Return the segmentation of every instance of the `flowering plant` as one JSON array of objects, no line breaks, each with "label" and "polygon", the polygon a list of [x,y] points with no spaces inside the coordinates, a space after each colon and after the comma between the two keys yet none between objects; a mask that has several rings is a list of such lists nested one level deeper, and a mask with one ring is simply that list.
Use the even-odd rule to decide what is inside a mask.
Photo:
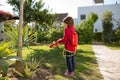
[{"label": "flowering plant", "polygon": [[2,22],[10,19],[11,17],[12,19],[12,15],[8,12],[7,12],[0,10],[0,22]]}]

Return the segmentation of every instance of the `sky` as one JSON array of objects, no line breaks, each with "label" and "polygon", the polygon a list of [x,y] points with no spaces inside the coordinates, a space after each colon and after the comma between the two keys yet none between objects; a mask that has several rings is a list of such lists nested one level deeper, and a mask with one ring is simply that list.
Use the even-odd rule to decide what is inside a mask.
[{"label": "sky", "polygon": [[[71,15],[73,18],[77,18],[77,11],[78,7],[90,6],[97,5],[95,4],[94,4],[93,0],[43,0],[43,1],[45,4],[45,8],[48,8],[51,12],[51,9],[53,13],[68,13],[70,17]],[[12,7],[5,2],[8,0],[0,0],[0,4],[4,5],[2,6],[0,6],[0,10],[9,11],[11,14],[12,12]],[[120,0],[104,0],[104,3],[105,5],[110,4],[115,4],[116,2],[120,3]],[[101,5],[103,4],[98,4]]]},{"label": "sky", "polygon": [[5,2],[8,0],[0,0],[0,10],[6,11],[10,11],[8,12],[12,13],[12,8],[14,8]]},{"label": "sky", "polygon": [[[77,17],[77,11],[78,7],[88,6],[92,6],[95,5],[94,0],[42,0],[45,2],[45,6],[51,9],[52,9],[53,12],[60,13],[69,13],[69,16],[71,16],[75,18]],[[107,4],[115,4],[116,2],[120,3],[120,0],[104,0],[104,2],[105,6]],[[103,5],[104,4],[99,4],[99,5]]]}]

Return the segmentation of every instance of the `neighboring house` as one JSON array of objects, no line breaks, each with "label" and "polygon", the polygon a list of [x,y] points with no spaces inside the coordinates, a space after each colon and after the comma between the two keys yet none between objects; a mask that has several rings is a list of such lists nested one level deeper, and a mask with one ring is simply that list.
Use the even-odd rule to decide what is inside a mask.
[{"label": "neighboring house", "polygon": [[[94,25],[94,32],[101,32],[102,30],[102,20],[101,19],[103,12],[108,11],[112,11],[113,17],[113,19],[118,20],[120,19],[120,4],[110,4],[108,5],[97,5],[93,6],[81,7],[78,8],[78,23],[76,24],[78,24],[88,16],[88,14],[90,14],[92,12],[97,14],[99,18],[98,19]],[[114,27],[112,28],[115,29],[117,28],[117,23],[113,20]]]},{"label": "neighboring house", "polygon": [[68,16],[68,13],[57,13],[56,16],[56,18],[55,18],[57,22],[57,25],[55,22],[56,27],[59,28],[61,24],[61,23],[66,16]]},{"label": "neighboring house", "polygon": [[56,20],[62,22],[65,17],[68,16],[68,13],[59,13],[57,14],[56,15]]},{"label": "neighboring house", "polygon": [[[58,13],[60,14],[56,14],[56,20],[60,22],[62,22],[65,17],[68,16],[68,13]],[[73,18],[74,20],[74,24],[77,25],[78,21],[78,19],[77,18]],[[58,26],[60,26],[59,22],[57,25]]]},{"label": "neighboring house", "polygon": [[78,19],[77,18],[73,18],[74,20],[74,25],[76,26],[78,23]]},{"label": "neighboring house", "polygon": [[[6,11],[0,10],[0,40],[1,41],[6,37],[4,33],[3,34],[4,26],[4,22],[8,20],[19,20],[19,18],[16,12],[14,11],[16,10],[13,10],[13,14],[10,13]],[[2,16],[6,15],[5,16],[7,15],[7,18],[5,18],[1,17]],[[0,5],[1,7],[1,3]]]}]

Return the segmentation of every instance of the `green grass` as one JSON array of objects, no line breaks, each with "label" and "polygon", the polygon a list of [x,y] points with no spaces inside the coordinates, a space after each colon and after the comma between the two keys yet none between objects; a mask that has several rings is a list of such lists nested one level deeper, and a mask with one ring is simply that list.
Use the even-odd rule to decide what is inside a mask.
[{"label": "green grass", "polygon": [[94,56],[93,50],[91,45],[79,45],[77,51],[76,55],[75,56],[76,63],[75,76],[71,78],[64,76],[64,72],[66,69],[65,59],[64,58],[62,54],[63,48],[63,46],[52,48],[48,48],[50,47],[46,44],[47,45],[32,46],[31,45],[29,50],[26,48],[23,49],[23,57],[24,59],[29,56],[30,58],[32,56],[36,57],[37,60],[41,60],[40,64],[42,65],[40,66],[45,66],[43,67],[49,70],[47,71],[50,71],[53,76],[54,80],[103,80],[103,78],[99,71],[98,66],[95,55]]},{"label": "green grass", "polygon": [[114,44],[110,45],[105,45],[108,47],[113,50],[120,50],[120,44]]}]

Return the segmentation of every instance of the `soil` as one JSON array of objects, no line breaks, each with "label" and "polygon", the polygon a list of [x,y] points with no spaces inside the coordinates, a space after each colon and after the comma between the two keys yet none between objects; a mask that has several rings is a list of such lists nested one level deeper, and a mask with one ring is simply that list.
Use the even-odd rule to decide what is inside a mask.
[{"label": "soil", "polygon": [[53,80],[53,76],[50,72],[49,70],[42,68],[38,68],[36,72],[34,72],[36,73],[32,75],[32,76],[28,78],[22,77],[18,77],[18,75],[16,75],[12,68],[9,68],[8,75],[7,73],[8,79],[9,80]]}]

